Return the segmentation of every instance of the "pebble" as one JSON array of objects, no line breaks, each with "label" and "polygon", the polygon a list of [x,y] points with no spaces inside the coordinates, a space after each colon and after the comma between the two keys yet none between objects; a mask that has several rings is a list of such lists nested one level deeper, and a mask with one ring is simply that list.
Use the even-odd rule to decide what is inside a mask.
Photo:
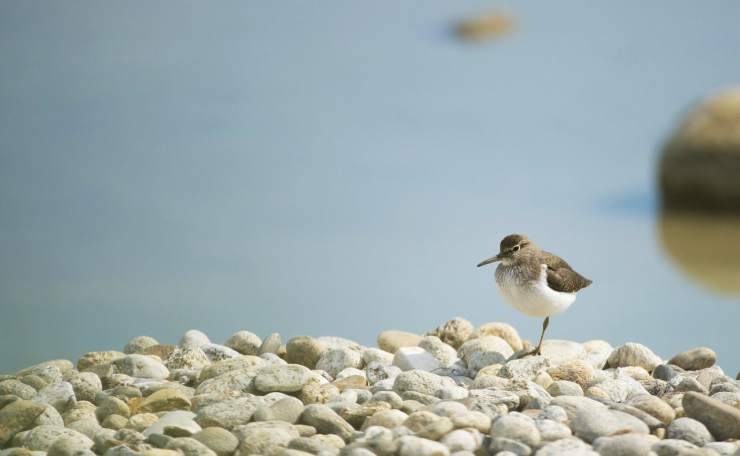
[{"label": "pebble", "polygon": [[648,394],[633,396],[627,403],[627,404],[635,407],[651,415],[666,425],[670,424],[675,418],[676,414],[674,409],[663,400],[655,396]]},{"label": "pebble", "polygon": [[0,382],[0,395],[13,395],[18,397],[22,399],[31,399],[36,396],[37,392],[34,388],[19,381],[15,379],[10,379]]},{"label": "pebble", "polygon": [[168,427],[178,427],[189,430],[193,435],[201,430],[201,426],[194,421],[195,415],[194,413],[187,411],[172,411],[164,414],[141,433],[145,436],[149,436],[153,434],[164,434],[165,428]]},{"label": "pebble", "polygon": [[61,382],[46,386],[35,395],[32,401],[50,405],[56,409],[60,413],[64,413],[68,408],[73,407],[76,402],[76,396],[72,385],[67,382]]},{"label": "pebble", "polygon": [[490,322],[482,325],[477,328],[471,337],[472,338],[476,338],[484,336],[498,336],[507,342],[513,351],[517,352],[523,349],[523,344],[518,332],[514,327],[507,323],[501,322]]},{"label": "pebble", "polygon": [[272,333],[267,337],[263,340],[258,350],[258,355],[262,355],[268,353],[277,354],[282,344],[282,340],[279,333]]},{"label": "pebble", "polygon": [[578,411],[574,418],[571,421],[571,428],[576,436],[588,442],[592,442],[599,437],[608,436],[620,431],[626,431],[638,433],[649,434],[649,427],[642,421],[626,413],[607,409],[598,409],[586,408]]},{"label": "pebble", "polygon": [[229,337],[223,345],[234,350],[243,355],[259,355],[259,349],[263,343],[260,337],[253,333],[245,330],[240,330]]},{"label": "pebble", "polygon": [[473,333],[474,328],[471,322],[461,317],[457,317],[446,322],[427,334],[429,336],[435,336],[444,343],[450,346],[455,350],[459,348],[464,342],[470,338]]},{"label": "pebble", "polygon": [[453,380],[448,377],[442,377],[426,371],[418,370],[410,370],[399,374],[395,379],[393,386],[393,390],[403,396],[403,393],[411,391],[433,396],[444,389],[455,385]]},{"label": "pebble", "polygon": [[315,338],[307,336],[299,336],[289,340],[286,346],[286,360],[288,363],[299,364],[311,369],[315,367],[320,358],[322,353],[327,350],[326,346]]},{"label": "pebble", "polygon": [[419,346],[415,347],[401,347],[396,352],[392,363],[404,371],[416,369],[426,371],[432,371],[441,367],[442,366],[439,360],[423,348]]},{"label": "pebble", "polygon": [[404,436],[399,439],[399,456],[448,456],[450,453],[449,449],[443,444],[431,440],[409,435],[408,436]]},{"label": "pebble", "polygon": [[377,338],[377,343],[379,348],[394,355],[399,348],[404,347],[417,346],[423,337],[409,332],[393,330],[388,330],[380,333]]},{"label": "pebble", "polygon": [[494,352],[499,354],[501,358],[500,364],[513,355],[513,350],[509,344],[503,339],[497,336],[482,336],[477,338],[468,340],[459,348],[458,353],[460,357],[469,365],[469,359],[476,353]]},{"label": "pebble", "polygon": [[503,437],[496,437],[491,439],[489,449],[494,454],[499,455],[503,453],[510,453],[519,456],[527,456],[532,454],[532,449],[524,443],[511,439]]},{"label": "pebble", "polygon": [[662,360],[644,345],[637,343],[629,342],[615,349],[608,357],[607,363],[609,367],[640,366],[650,372],[656,367],[662,363]]},{"label": "pebble", "polygon": [[550,395],[555,396],[584,396],[583,390],[578,383],[573,382],[565,380],[558,380],[553,382],[547,387],[547,391]]},{"label": "pebble", "polygon": [[688,392],[683,396],[682,403],[684,411],[686,415],[699,421],[705,425],[714,437],[719,440],[740,439],[740,409],[735,408],[710,397],[694,392]]},{"label": "pebble", "polygon": [[504,378],[519,380],[532,380],[540,373],[546,370],[550,365],[550,361],[544,356],[530,356],[523,358],[509,361],[505,363],[497,375]]},{"label": "pebble", "polygon": [[657,456],[678,456],[683,452],[697,448],[696,444],[683,440],[667,438],[653,444],[651,450],[657,454]]},{"label": "pebble", "polygon": [[360,368],[362,364],[361,352],[351,348],[337,348],[324,351],[315,366],[316,369],[325,371],[334,378],[340,371],[348,367]]},{"label": "pebble", "polygon": [[492,439],[500,437],[512,439],[531,447],[536,447],[540,443],[541,437],[538,429],[533,419],[519,413],[514,412],[508,415],[500,417],[493,422],[490,433]]},{"label": "pebble", "polygon": [[675,365],[685,370],[692,371],[699,370],[713,366],[716,361],[716,353],[711,349],[704,347],[698,347],[678,354],[671,358],[667,363]]},{"label": "pebble", "polygon": [[455,348],[447,343],[446,343],[436,336],[426,336],[420,341],[419,346],[436,358],[442,367],[450,367],[458,360]]},{"label": "pebble", "polygon": [[433,440],[437,440],[452,430],[454,426],[451,420],[446,417],[437,415],[428,411],[418,411],[410,414],[403,424],[408,429],[413,432],[417,436]]},{"label": "pebble", "polygon": [[466,451],[474,452],[479,447],[482,441],[480,434],[476,431],[457,429],[459,430],[454,430],[445,435],[439,442],[445,445],[451,452]]},{"label": "pebble", "polygon": [[354,432],[354,428],[335,412],[325,405],[317,404],[307,405],[299,419],[300,423],[312,426],[320,433],[331,434],[335,434],[346,441],[351,437]]},{"label": "pebble", "polygon": [[599,456],[599,454],[591,449],[591,447],[582,441],[576,438],[565,438],[547,444],[541,447],[537,452],[537,456],[559,456],[563,455],[574,456]]},{"label": "pebble", "polygon": [[657,437],[653,435],[629,433],[620,435],[604,437],[600,437],[593,442],[593,449],[597,451],[601,456],[620,456],[624,455],[639,456],[649,456],[653,445],[659,441]]},{"label": "pebble", "polygon": [[227,456],[232,454],[237,449],[239,442],[237,438],[230,432],[225,429],[218,427],[208,427],[195,433],[192,437],[207,447],[219,456]]},{"label": "pebble", "polygon": [[310,378],[310,370],[302,365],[294,364],[276,365],[266,366],[259,370],[254,379],[254,385],[257,390],[263,393],[278,392],[283,392],[287,393],[300,391],[308,382]]},{"label": "pebble", "polygon": [[652,374],[654,378],[666,381],[670,381],[673,377],[677,375],[677,374],[673,368],[666,364],[660,364],[654,369]]},{"label": "pebble", "polygon": [[546,371],[554,381],[561,380],[570,381],[576,383],[583,388],[591,384],[594,378],[595,373],[592,365],[587,360],[576,359],[575,360],[567,361],[560,364],[557,366],[551,367]]},{"label": "pebble", "polygon": [[23,440],[23,445],[27,448],[33,451],[47,451],[55,441],[63,437],[72,440],[75,446],[82,448],[91,448],[94,442],[86,436],[74,430],[58,426],[42,425],[35,428],[28,433]]},{"label": "pebble", "polygon": [[160,344],[157,340],[149,336],[138,336],[129,340],[127,344],[123,347],[123,353],[128,354],[140,354],[148,348]]},{"label": "pebble", "polygon": [[183,392],[177,389],[165,388],[157,391],[142,400],[139,404],[137,410],[140,412],[161,412],[177,410],[185,410],[189,409],[191,405],[190,401]]},{"label": "pebble", "polygon": [[541,349],[541,355],[548,359],[551,365],[556,366],[566,362],[578,359],[587,360],[587,353],[582,344],[575,342],[564,340],[548,339],[543,341]]},{"label": "pebble", "polygon": [[132,377],[155,379],[166,379],[169,375],[169,371],[162,362],[153,357],[136,354],[129,354],[117,359],[112,362],[119,372]]}]

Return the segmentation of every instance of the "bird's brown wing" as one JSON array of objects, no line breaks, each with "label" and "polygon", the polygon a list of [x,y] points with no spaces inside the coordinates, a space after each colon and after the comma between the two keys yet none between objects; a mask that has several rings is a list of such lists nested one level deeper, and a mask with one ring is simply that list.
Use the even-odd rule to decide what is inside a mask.
[{"label": "bird's brown wing", "polygon": [[550,288],[557,291],[571,293],[575,292],[590,285],[592,281],[582,276],[574,270],[566,261],[555,255],[548,252],[542,252],[542,258],[547,267],[547,281]]}]

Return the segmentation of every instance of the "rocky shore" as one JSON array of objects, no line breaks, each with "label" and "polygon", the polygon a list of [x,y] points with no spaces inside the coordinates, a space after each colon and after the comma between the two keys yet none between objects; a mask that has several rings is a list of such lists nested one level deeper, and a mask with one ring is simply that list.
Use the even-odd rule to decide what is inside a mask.
[{"label": "rocky shore", "polygon": [[247,331],[239,331],[222,344],[213,343],[202,331],[189,330],[176,345],[162,344],[147,335],[130,340],[121,351],[86,352],[78,361],[52,360],[0,377],[0,456],[145,455],[149,456],[310,455],[540,455],[740,455],[740,382],[723,373],[712,350],[700,346],[665,360],[637,342],[614,347],[601,339],[582,343],[560,340],[546,340],[541,356],[516,357],[530,347],[508,323],[487,323],[477,328],[458,317],[423,336],[399,331],[380,332],[377,349],[338,337],[295,337],[284,344],[277,332],[263,339]]}]

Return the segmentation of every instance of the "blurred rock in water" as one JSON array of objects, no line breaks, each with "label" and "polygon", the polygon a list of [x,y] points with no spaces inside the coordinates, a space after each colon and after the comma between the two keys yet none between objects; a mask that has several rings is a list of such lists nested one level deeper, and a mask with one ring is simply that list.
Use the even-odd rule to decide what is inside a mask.
[{"label": "blurred rock in water", "polygon": [[660,164],[659,183],[663,208],[668,209],[734,213],[740,214],[740,88],[720,93],[707,99],[687,115],[664,148]]},{"label": "blurred rock in water", "polygon": [[732,215],[708,215],[682,212],[678,213],[667,212],[660,215],[657,227],[658,236],[664,249],[682,271],[705,287],[723,294],[740,294],[740,216]]},{"label": "blurred rock in water", "polygon": [[513,18],[507,15],[500,13],[487,13],[463,20],[457,25],[456,32],[457,36],[468,41],[481,41],[498,38],[509,35],[514,29],[515,22]]}]

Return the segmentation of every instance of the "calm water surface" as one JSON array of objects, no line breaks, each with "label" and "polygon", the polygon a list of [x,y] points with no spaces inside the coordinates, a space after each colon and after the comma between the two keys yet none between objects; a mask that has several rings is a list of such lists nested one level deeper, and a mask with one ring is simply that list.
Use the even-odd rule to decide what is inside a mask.
[{"label": "calm water surface", "polygon": [[489,2],[395,2],[302,4],[280,2],[188,3],[8,2],[0,8],[0,373],[58,356],[75,359],[88,350],[120,349],[130,337],[146,334],[174,343],[186,329],[199,328],[220,343],[236,330],[249,329],[263,336],[278,330],[286,339],[297,334],[346,336],[370,345],[380,330],[394,328],[422,333],[459,314],[478,324],[498,320],[513,323],[526,338],[536,338],[541,322],[518,314],[497,297],[492,270],[475,269],[475,263],[497,251],[500,238],[512,232],[526,233],[543,247],[562,256],[593,281],[568,312],[553,319],[549,337],[578,340],[605,339],[613,344],[640,341],[664,357],[701,344],[716,349],[720,364],[733,376],[740,366],[738,249],[716,249],[715,235],[726,245],[740,245],[737,222],[660,217],[655,210],[653,184],[657,150],[683,111],[705,94],[740,82],[738,2],[618,2],[499,3],[518,20],[518,30],[506,39],[478,46],[459,42],[448,32],[452,20],[492,7]]}]

